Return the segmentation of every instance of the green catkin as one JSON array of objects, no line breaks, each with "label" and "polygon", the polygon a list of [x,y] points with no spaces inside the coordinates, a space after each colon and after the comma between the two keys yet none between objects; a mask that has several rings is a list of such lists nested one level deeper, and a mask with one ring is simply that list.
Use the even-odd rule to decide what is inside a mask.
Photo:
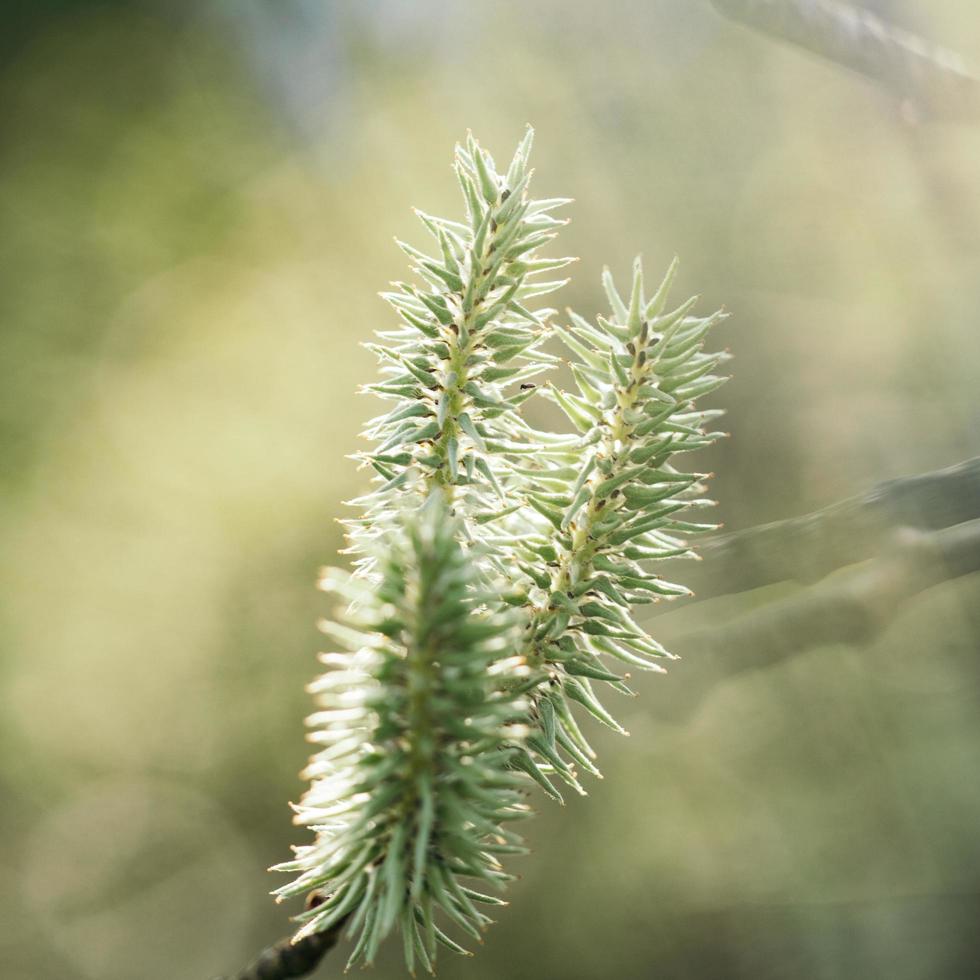
[{"label": "green catkin", "polygon": [[[673,456],[714,442],[722,434],[702,428],[716,413],[695,413],[694,400],[724,381],[710,372],[728,356],[702,353],[703,338],[726,314],[700,318],[690,315],[694,301],[665,313],[668,292],[676,271],[676,260],[651,299],[644,295],[642,263],[635,260],[629,302],[620,296],[608,271],[602,276],[612,314],[593,325],[572,313],[570,326],[554,329],[572,353],[578,395],[548,385],[541,392],[557,404],[581,433],[581,452],[577,467],[560,466],[546,460],[520,473],[532,511],[525,519],[537,524],[536,533],[525,532],[513,545],[515,561],[523,565],[538,562],[542,547],[554,555],[545,576],[531,577],[527,603],[528,615],[521,650],[539,683],[532,691],[532,716],[565,702],[545,759],[530,744],[524,766],[543,770],[538,780],[544,783],[551,752],[568,743],[591,761],[595,754],[571,719],[568,701],[575,701],[604,726],[624,731],[594,694],[592,681],[607,682],[618,692],[629,692],[615,665],[659,672],[670,655],[629,615],[629,607],[688,594],[685,587],[662,581],[649,573],[649,560],[689,555],[686,534],[715,527],[681,522],[681,511],[705,506],[703,475],[675,469]],[[573,770],[553,766],[552,770],[565,782],[582,792]],[[544,484],[558,491],[545,496],[538,488]]]},{"label": "green catkin", "polygon": [[[401,242],[420,284],[400,283],[383,295],[401,319],[400,328],[378,335],[379,342],[368,345],[380,358],[382,381],[365,389],[394,403],[392,410],[370,422],[363,434],[374,446],[356,457],[378,475],[372,492],[352,502],[363,515],[346,523],[356,566],[369,570],[375,561],[375,542],[385,537],[404,499],[440,487],[462,520],[468,541],[489,538],[488,522],[498,513],[522,502],[511,492],[513,463],[523,449],[538,449],[532,431],[519,415],[519,407],[535,390],[532,380],[558,362],[541,350],[554,309],[533,307],[533,302],[563,285],[563,281],[538,281],[574,260],[570,258],[541,259],[537,250],[552,240],[565,222],[551,215],[566,199],[533,200],[528,193],[533,132],[530,127],[505,172],[499,173],[492,158],[472,137],[456,148],[455,169],[467,210],[464,223],[418,214],[437,247],[432,256]],[[570,437],[558,437],[553,447],[542,447],[541,452],[559,452],[573,443]],[[487,562],[504,568],[492,552]]]},{"label": "green catkin", "polygon": [[527,815],[523,780],[508,763],[524,734],[525,703],[506,688],[520,670],[508,657],[515,645],[514,619],[488,610],[493,597],[480,591],[471,557],[459,546],[460,522],[449,515],[442,494],[435,493],[418,514],[402,519],[404,528],[379,559],[377,584],[335,570],[324,577],[327,590],[351,605],[341,625],[325,624],[325,631],[347,650],[322,656],[328,671],[310,685],[318,709],[309,719],[312,741],[320,747],[305,772],[312,784],[296,810],[296,823],[317,830],[316,843],[296,848],[295,859],[276,868],[299,876],[276,893],[281,899],[319,890],[327,899],[303,915],[297,939],[349,919],[355,946],[350,962],[371,961],[382,939],[399,923],[425,948],[424,964],[434,963],[436,952],[430,938],[459,951],[434,920],[437,913],[475,939],[490,921],[461,890],[465,881],[475,879],[493,886],[508,881],[496,852],[522,851],[520,839],[504,825]]}]

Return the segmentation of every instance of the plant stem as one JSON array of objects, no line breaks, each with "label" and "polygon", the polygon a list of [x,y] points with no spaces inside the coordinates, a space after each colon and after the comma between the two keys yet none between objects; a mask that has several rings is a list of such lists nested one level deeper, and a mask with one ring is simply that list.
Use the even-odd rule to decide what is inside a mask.
[{"label": "plant stem", "polygon": [[898,527],[936,530],[980,517],[980,456],[937,471],[885,481],[864,492],[808,514],[709,538],[697,549],[706,560],[689,570],[687,581],[700,599],[739,592],[782,581],[815,582],[837,568],[876,556]]},{"label": "plant stem", "polygon": [[868,10],[835,0],[711,0],[715,8],[728,17],[771,36],[789,42],[886,85],[902,99],[908,100],[931,117],[973,122],[980,121],[980,80],[968,70],[959,55],[884,21]]},{"label": "plant stem", "polygon": [[595,456],[596,462],[609,461],[596,466],[586,482],[589,492],[583,516],[570,522],[570,544],[561,551],[557,567],[552,576],[551,595],[534,605],[526,633],[529,645],[525,655],[531,668],[541,668],[547,660],[548,645],[543,639],[554,640],[563,630],[554,631],[552,624],[560,609],[551,599],[555,594],[565,595],[592,572],[592,561],[602,542],[603,534],[596,531],[597,519],[615,505],[621,491],[600,492],[601,485],[621,473],[626,466],[634,427],[628,420],[628,414],[634,410],[639,399],[638,391],[650,369],[645,330],[640,342],[634,343],[633,359],[629,369],[629,384],[615,390],[616,404],[601,424],[603,431]]},{"label": "plant stem", "polygon": [[263,951],[250,966],[229,977],[221,977],[214,980],[289,980],[308,976],[314,972],[324,957],[337,943],[346,922],[342,922],[328,930],[310,935],[294,943],[290,937],[286,937]]},{"label": "plant stem", "polygon": [[671,646],[684,658],[691,672],[682,687],[674,688],[657,713],[666,720],[681,722],[693,712],[718,681],[749,671],[765,669],[816,648],[843,644],[857,646],[872,642],[916,595],[939,584],[980,571],[980,518],[932,532],[909,528],[893,529],[890,541],[878,557],[830,577],[787,598],[778,599],[717,626],[671,636]]}]

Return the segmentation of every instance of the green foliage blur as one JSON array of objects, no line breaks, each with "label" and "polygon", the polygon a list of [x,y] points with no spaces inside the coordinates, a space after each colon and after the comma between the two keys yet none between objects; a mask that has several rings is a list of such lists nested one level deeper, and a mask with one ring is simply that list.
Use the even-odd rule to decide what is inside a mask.
[{"label": "green foliage blur", "polygon": [[[467,0],[235,0],[91,3],[16,4],[0,40],[0,852],[0,975],[6,980],[166,980],[232,973],[289,927],[266,870],[305,837],[289,824],[306,750],[302,724],[325,603],[313,586],[318,565],[335,562],[343,505],[367,480],[346,457],[375,405],[353,393],[375,370],[360,342],[392,319],[376,292],[406,271],[391,236],[422,242],[410,205],[450,216],[461,209],[450,168],[452,145],[469,128],[503,158],[530,122],[536,126],[537,194],[576,197],[560,252],[582,256],[560,301],[590,315],[603,308],[597,278],[604,262],[624,276],[636,250],[654,271],[681,255],[679,291],[735,313],[717,337],[735,353],[734,380],[718,394],[733,437],[701,458],[730,529],[806,512],[888,477],[934,468],[980,452],[980,128],[908,124],[888,92],[734,25],[697,0]],[[475,960],[443,958],[447,980],[713,978],[946,980],[980,973],[975,924],[980,910],[980,585],[975,576],[920,595],[870,648],[817,649],[777,667],[706,687],[694,717],[668,721],[672,692],[685,685],[685,664],[639,683],[640,699],[617,707],[633,737],[598,737],[605,778],[562,810],[540,798],[520,881]],[[980,23],[973,0],[907,4],[874,5],[980,62]],[[759,600],[751,595],[690,606],[661,621],[718,621]],[[378,978],[402,976],[395,948],[375,968]]]}]

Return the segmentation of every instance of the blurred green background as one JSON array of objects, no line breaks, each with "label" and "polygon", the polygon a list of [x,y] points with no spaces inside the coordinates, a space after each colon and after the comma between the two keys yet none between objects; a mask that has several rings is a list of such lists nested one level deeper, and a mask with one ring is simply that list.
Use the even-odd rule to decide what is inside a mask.
[{"label": "blurred green background", "polygon": [[[279,882],[264,870],[298,841],[286,802],[299,796],[307,681],[315,670],[318,565],[336,560],[342,503],[365,485],[346,458],[375,406],[353,392],[375,369],[359,342],[392,320],[376,292],[405,271],[392,235],[422,243],[410,206],[457,215],[451,146],[469,127],[501,158],[534,123],[538,194],[576,198],[560,251],[583,258],[559,303],[596,313],[601,264],[626,272],[636,250],[654,270],[681,255],[680,290],[735,312],[718,339],[735,353],[734,380],[719,393],[733,438],[702,456],[729,529],[805,512],[885,478],[948,464],[980,451],[980,128],[905,125],[890,95],[851,75],[733,25],[696,0],[468,0],[236,0],[84,3],[5,4],[0,49],[0,644],[0,975],[6,980],[191,980],[234,971],[288,926],[266,893]],[[561,810],[541,799],[520,881],[475,960],[443,958],[444,978],[775,978],[928,980],[977,976],[980,899],[980,585],[976,576],[922,594],[871,648],[817,649],[773,669],[706,686],[697,712],[680,723],[666,719],[686,666],[639,684],[642,698],[617,708],[633,738],[598,737],[606,779]],[[980,21],[974,0],[897,4],[874,6],[980,62]],[[752,595],[696,605],[659,622],[720,619],[757,600]],[[374,968],[379,979],[403,975],[394,948]]]}]

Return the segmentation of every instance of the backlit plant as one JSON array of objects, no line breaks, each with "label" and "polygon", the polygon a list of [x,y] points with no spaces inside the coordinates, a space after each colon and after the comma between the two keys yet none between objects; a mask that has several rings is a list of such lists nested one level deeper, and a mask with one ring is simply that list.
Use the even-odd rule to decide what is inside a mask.
[{"label": "backlit plant", "polygon": [[[370,345],[381,363],[381,378],[364,390],[391,402],[390,411],[368,423],[361,461],[375,473],[372,489],[354,503],[360,514],[347,523],[354,574],[327,571],[321,584],[347,606],[324,630],[344,652],[323,654],[325,673],[310,686],[318,710],[308,719],[316,751],[306,771],[310,783],[295,820],[316,836],[280,868],[298,876],[276,893],[281,899],[315,891],[321,901],[300,916],[299,937],[345,925],[355,944],[349,962],[371,962],[383,938],[398,928],[408,964],[432,969],[438,944],[463,952],[454,936],[478,939],[490,920],[480,907],[503,904],[493,892],[510,879],[500,860],[523,849],[509,822],[525,816],[531,779],[559,800],[561,783],[581,792],[580,773],[598,774],[594,753],[575,719],[578,710],[621,732],[594,685],[626,694],[629,669],[658,670],[670,655],[635,621],[633,607],[688,592],[652,574],[651,562],[691,555],[687,536],[714,526],[690,521],[690,511],[707,505],[703,474],[685,472],[674,459],[719,438],[709,427],[719,411],[699,409],[695,402],[725,381],[713,372],[728,356],[701,350],[707,333],[725,314],[695,317],[692,299],[671,310],[666,302],[676,266],[648,296],[638,258],[628,294],[620,296],[607,270],[602,279],[610,310],[592,322],[569,311],[566,323],[537,301],[565,284],[551,275],[573,260],[539,255],[565,221],[554,215],[568,200],[529,197],[531,129],[503,173],[472,137],[456,150],[455,168],[466,208],[462,222],[418,214],[433,241],[431,254],[401,242],[417,277],[384,294],[400,321]],[[543,431],[524,419],[521,406],[536,394],[557,404],[570,424],[565,432]],[[560,366],[559,345],[567,355],[572,389],[540,376]]]}]

